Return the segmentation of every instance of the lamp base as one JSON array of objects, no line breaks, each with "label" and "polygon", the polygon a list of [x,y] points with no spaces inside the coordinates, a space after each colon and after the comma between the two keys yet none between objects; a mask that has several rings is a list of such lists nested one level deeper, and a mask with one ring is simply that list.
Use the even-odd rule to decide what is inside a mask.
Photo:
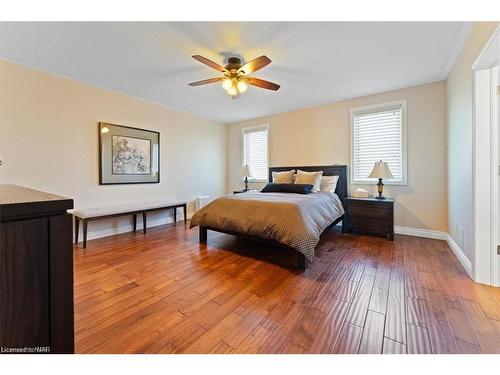
[{"label": "lamp base", "polygon": [[379,195],[374,198],[378,199],[382,200],[386,198],[382,195],[384,186],[382,178],[379,178],[379,180],[377,184],[377,188],[378,192]]}]

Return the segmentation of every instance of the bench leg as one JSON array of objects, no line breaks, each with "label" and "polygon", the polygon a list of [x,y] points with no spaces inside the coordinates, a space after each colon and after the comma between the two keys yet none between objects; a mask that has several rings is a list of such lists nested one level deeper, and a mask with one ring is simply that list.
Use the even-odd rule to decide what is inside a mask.
[{"label": "bench leg", "polygon": [[185,225],[187,222],[187,206],[185,203],[183,206],[184,222]]},{"label": "bench leg", "polygon": [[133,232],[136,232],[137,226],[137,215],[135,212],[133,215]]},{"label": "bench leg", "polygon": [[78,243],[79,233],[79,225],[80,221],[78,217],[74,216],[75,230],[75,245],[79,244]]},{"label": "bench leg", "polygon": [[147,220],[147,214],[145,211],[142,213],[143,217],[143,233],[146,234]]},{"label": "bench leg", "polygon": [[173,220],[175,224],[177,220],[177,207],[174,207],[173,212]]},{"label": "bench leg", "polygon": [[205,227],[199,226],[199,242],[202,243],[206,243],[207,241],[207,228]]},{"label": "bench leg", "polygon": [[306,270],[309,262],[303,254],[299,252],[297,252],[298,256],[297,264],[297,268],[304,270]]},{"label": "bench leg", "polygon": [[85,219],[83,219],[83,248],[85,249],[86,247],[87,239],[88,221]]}]

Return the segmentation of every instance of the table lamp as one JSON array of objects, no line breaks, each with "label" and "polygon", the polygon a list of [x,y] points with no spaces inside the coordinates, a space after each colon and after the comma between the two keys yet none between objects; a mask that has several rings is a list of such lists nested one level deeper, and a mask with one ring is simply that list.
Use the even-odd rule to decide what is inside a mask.
[{"label": "table lamp", "polygon": [[241,176],[245,178],[244,183],[245,181],[245,188],[244,190],[245,192],[248,191],[248,178],[252,176],[249,165],[247,164],[245,164],[243,168],[242,174],[243,175]]},{"label": "table lamp", "polygon": [[377,185],[379,196],[375,197],[377,199],[385,199],[385,198],[382,194],[384,185],[382,181],[384,177],[385,178],[394,178],[394,177],[391,172],[387,162],[383,162],[381,159],[379,162],[375,162],[374,165],[373,169],[371,173],[368,177],[369,178],[378,178],[379,181],[378,181]]}]

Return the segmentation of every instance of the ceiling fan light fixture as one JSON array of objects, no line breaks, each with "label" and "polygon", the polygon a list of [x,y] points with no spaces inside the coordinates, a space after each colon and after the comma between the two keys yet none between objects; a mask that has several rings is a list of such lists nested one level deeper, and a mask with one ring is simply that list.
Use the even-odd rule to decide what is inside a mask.
[{"label": "ceiling fan light fixture", "polygon": [[248,87],[247,83],[245,81],[241,80],[240,79],[237,83],[237,89],[239,93],[242,93],[246,91]]},{"label": "ceiling fan light fixture", "polygon": [[218,82],[222,82],[222,86],[228,95],[235,100],[238,96],[248,90],[248,85],[251,85],[269,90],[276,91],[281,87],[275,83],[252,77],[248,77],[248,75],[268,65],[272,61],[266,56],[262,55],[242,65],[240,57],[229,57],[227,66],[222,66],[200,55],[192,55],[194,59],[218,71],[224,73],[222,77],[207,79],[190,83],[189,86],[199,86]]},{"label": "ceiling fan light fixture", "polygon": [[229,78],[225,78],[222,83],[222,87],[227,91],[228,91],[233,87],[233,83],[231,79]]},{"label": "ceiling fan light fixture", "polygon": [[239,95],[239,94],[238,90],[236,86],[232,85],[230,89],[228,91],[227,89],[227,94],[231,96],[235,96]]}]

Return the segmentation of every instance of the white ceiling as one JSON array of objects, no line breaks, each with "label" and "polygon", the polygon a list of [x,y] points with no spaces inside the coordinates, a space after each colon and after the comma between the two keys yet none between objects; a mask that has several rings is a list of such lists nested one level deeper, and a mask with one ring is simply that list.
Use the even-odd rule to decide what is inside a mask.
[{"label": "white ceiling", "polygon": [[[470,25],[463,22],[162,22],[76,22],[14,23],[0,22],[0,57],[9,60],[128,94],[225,123],[230,123],[390,90],[445,79]],[[268,55],[273,63],[252,75],[281,84],[281,89],[276,92],[252,87],[238,99],[233,100],[227,96],[219,84],[196,87],[187,86],[189,82],[218,76],[217,72],[191,58],[195,54],[200,54],[222,65],[229,56],[237,55],[247,61],[262,54]]]}]

